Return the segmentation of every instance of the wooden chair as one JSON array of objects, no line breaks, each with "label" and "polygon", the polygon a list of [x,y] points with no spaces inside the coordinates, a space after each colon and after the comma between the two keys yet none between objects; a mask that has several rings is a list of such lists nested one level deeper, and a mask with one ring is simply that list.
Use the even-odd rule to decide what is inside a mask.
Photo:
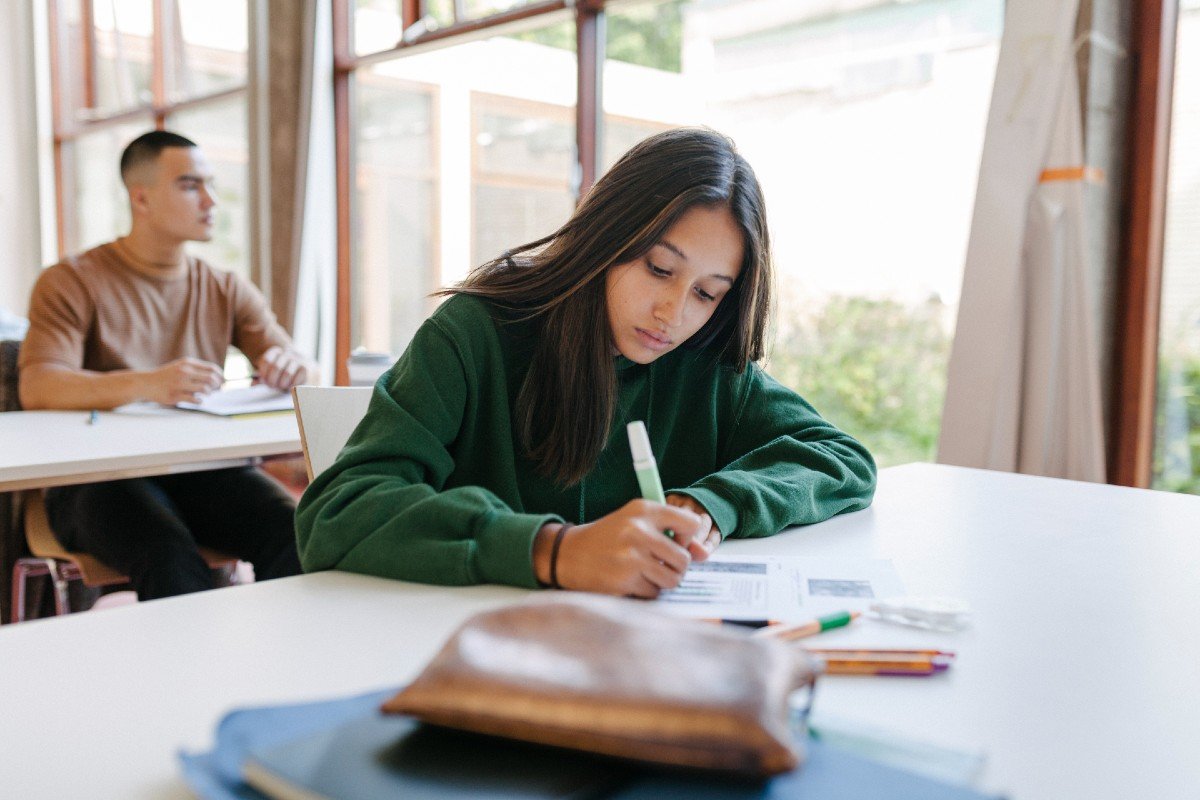
[{"label": "wooden chair", "polygon": [[[48,575],[53,585],[56,616],[70,613],[68,582],[80,579],[86,587],[94,589],[129,583],[128,576],[107,566],[91,555],[66,550],[55,536],[49,523],[41,490],[25,491],[23,500],[25,537],[31,556],[19,558],[14,565],[12,585],[12,621],[24,622],[29,581]],[[202,546],[198,549],[211,569],[221,572],[223,585],[237,584],[237,558]]]},{"label": "wooden chair", "polygon": [[[16,559],[24,554],[25,545],[21,530],[20,492],[0,492],[0,622],[10,621],[12,617],[8,602],[12,594],[12,588],[9,584]],[[9,412],[21,410],[18,388],[18,361],[21,342],[16,340],[1,340],[0,345],[0,412]]]},{"label": "wooden chair", "polygon": [[[129,583],[128,577],[108,567],[90,555],[65,550],[55,536],[49,524],[41,490],[16,493],[0,493],[0,574],[11,577],[11,587],[0,587],[1,596],[11,597],[9,617],[13,622],[24,621],[30,584],[34,579],[49,576],[53,587],[55,615],[70,613],[69,581],[80,580],[90,589]],[[0,412],[19,411],[18,382],[19,341],[2,341],[0,345]],[[221,582],[229,586],[237,582],[237,558],[202,547],[199,551],[210,567],[222,573]],[[20,548],[22,526],[29,555],[25,555]]]},{"label": "wooden chair", "polygon": [[333,387],[299,386],[292,390],[306,468],[310,482],[331,465],[364,415],[374,387]]}]

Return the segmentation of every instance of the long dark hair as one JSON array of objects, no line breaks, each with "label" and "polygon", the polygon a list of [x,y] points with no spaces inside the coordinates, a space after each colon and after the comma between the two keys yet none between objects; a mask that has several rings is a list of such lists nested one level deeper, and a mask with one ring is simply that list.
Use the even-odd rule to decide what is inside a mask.
[{"label": "long dark hair", "polygon": [[533,357],[517,399],[514,419],[520,444],[542,474],[567,487],[579,481],[590,471],[609,438],[617,392],[612,336],[607,312],[604,276],[609,268],[643,257],[687,210],[697,206],[727,206],[743,235],[743,262],[737,279],[708,322],[681,346],[712,349],[714,359],[740,371],[763,356],[771,299],[771,261],[764,200],[754,172],[729,139],[709,129],[673,129],[645,139],[627,152],[592,188],[569,221],[551,235],[523,245],[473,270],[466,280],[441,294],[463,293],[484,297],[522,316],[541,321]]}]

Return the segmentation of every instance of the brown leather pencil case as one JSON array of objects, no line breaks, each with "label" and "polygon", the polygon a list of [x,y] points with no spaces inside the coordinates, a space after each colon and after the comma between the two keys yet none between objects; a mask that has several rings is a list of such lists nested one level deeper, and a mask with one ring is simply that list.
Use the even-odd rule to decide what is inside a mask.
[{"label": "brown leather pencil case", "polygon": [[801,649],[701,622],[666,615],[645,602],[581,594],[558,594],[476,615],[462,625],[415,680],[383,705],[386,712],[406,714],[442,726],[654,763],[763,776],[795,769],[802,757],[788,726],[788,697],[794,690],[812,689],[817,673]]}]

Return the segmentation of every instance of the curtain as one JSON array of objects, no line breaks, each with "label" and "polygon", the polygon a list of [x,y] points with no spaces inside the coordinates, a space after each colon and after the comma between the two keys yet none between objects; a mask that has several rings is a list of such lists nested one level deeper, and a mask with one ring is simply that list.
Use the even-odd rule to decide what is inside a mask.
[{"label": "curtain", "polygon": [[1093,258],[1085,239],[1082,182],[1096,177],[1085,165],[1078,78],[1074,44],[1079,1],[1014,0],[1008,3],[971,231],[954,345],[951,356],[938,456],[941,463],[1096,481],[1105,480],[1102,373]]},{"label": "curtain", "polygon": [[267,131],[267,200],[270,213],[269,259],[270,273],[268,281],[271,305],[283,327],[293,331],[303,215],[305,203],[304,189],[308,158],[308,124],[311,101],[312,44],[315,0],[268,0],[266,33],[267,57],[265,102]]},{"label": "curtain", "polygon": [[291,332],[298,348],[318,361],[325,376],[333,376],[336,250],[332,77],[333,66],[330,0],[267,0],[264,37],[268,54],[265,79],[266,183],[262,196],[269,209],[269,275],[266,283],[272,308],[283,326]]},{"label": "curtain", "polygon": [[309,43],[311,58],[309,70],[309,114],[307,122],[307,169],[304,174],[303,193],[304,201],[298,255],[293,267],[297,276],[294,334],[300,347],[316,359],[326,383],[332,382],[334,375],[336,320],[337,245],[336,152],[333,94],[334,59],[333,54],[332,10],[330,0],[312,0],[313,26]]}]

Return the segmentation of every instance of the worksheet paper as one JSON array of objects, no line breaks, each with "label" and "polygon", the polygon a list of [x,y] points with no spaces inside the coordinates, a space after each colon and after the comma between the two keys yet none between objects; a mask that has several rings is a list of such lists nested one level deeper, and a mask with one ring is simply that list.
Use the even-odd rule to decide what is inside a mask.
[{"label": "worksheet paper", "polygon": [[904,594],[902,583],[890,560],[815,558],[772,556],[717,556],[692,564],[679,587],[661,594],[657,601],[664,611],[690,617],[738,620],[777,620],[787,622],[802,622],[821,615],[842,611],[867,611],[871,603],[879,599]]}]

